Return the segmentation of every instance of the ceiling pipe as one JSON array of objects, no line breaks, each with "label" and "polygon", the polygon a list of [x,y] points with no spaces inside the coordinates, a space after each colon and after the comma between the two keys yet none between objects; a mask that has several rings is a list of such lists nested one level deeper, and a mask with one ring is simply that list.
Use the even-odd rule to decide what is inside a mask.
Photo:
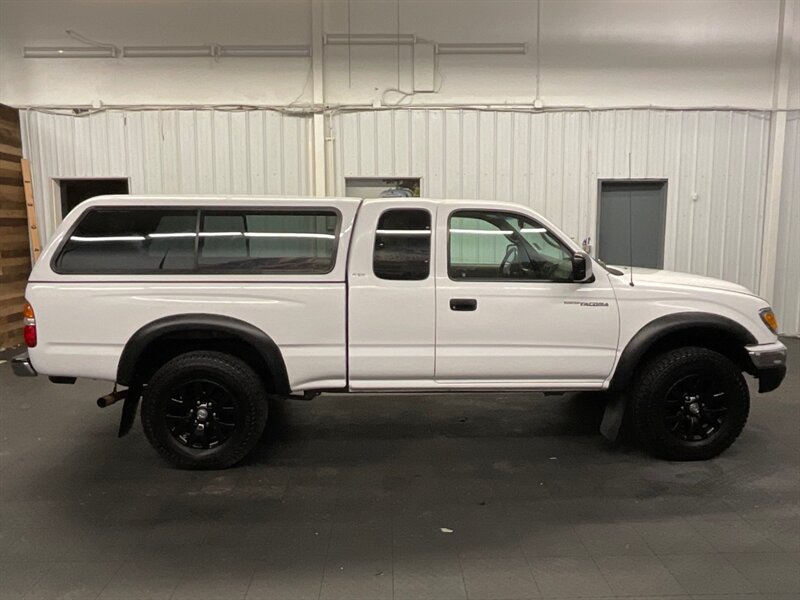
[{"label": "ceiling pipe", "polygon": [[394,45],[398,44],[407,45],[414,45],[417,41],[415,34],[380,33],[357,34],[329,33],[325,35],[325,45]]},{"label": "ceiling pipe", "polygon": [[81,47],[77,46],[31,47],[23,47],[23,58],[115,58],[119,56],[130,58],[249,58],[264,57],[268,58],[311,57],[310,46],[298,45],[198,45],[196,46],[124,46],[120,52],[115,46],[97,46]]},{"label": "ceiling pipe", "polygon": [[181,58],[204,57],[214,57],[214,48],[210,45],[204,45],[202,46],[127,46],[123,47],[122,56],[128,58],[149,58],[170,57]]},{"label": "ceiling pipe", "polygon": [[442,55],[468,54],[475,55],[519,55],[526,54],[527,50],[527,43],[441,43],[436,45],[436,53]]}]

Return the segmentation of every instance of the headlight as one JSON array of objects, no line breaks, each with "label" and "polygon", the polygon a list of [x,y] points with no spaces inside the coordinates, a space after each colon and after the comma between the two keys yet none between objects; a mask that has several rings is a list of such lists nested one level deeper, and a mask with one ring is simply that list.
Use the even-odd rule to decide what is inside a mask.
[{"label": "headlight", "polygon": [[777,335],[778,331],[778,323],[773,310],[769,307],[766,308],[762,309],[759,313],[762,321],[773,333]]}]

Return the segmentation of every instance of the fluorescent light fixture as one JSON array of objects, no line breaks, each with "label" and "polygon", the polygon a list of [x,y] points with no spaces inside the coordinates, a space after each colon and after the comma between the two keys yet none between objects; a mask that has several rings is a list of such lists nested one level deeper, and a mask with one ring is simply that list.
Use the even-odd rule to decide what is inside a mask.
[{"label": "fluorescent light fixture", "polygon": [[23,58],[112,58],[116,57],[116,48],[112,47],[101,47],[97,46],[81,47],[76,46],[72,47],[23,47]]},{"label": "fluorescent light fixture", "polygon": [[125,46],[123,49],[123,56],[133,58],[168,57],[174,57],[178,58],[189,57],[214,57],[214,48],[208,44],[204,46]]},{"label": "fluorescent light fixture", "polygon": [[133,236],[102,236],[94,237],[74,236],[69,237],[70,241],[85,242],[124,242],[143,241],[147,238],[143,236],[131,235]]},{"label": "fluorescent light fixture", "polygon": [[325,43],[328,45],[397,45],[398,43],[402,45],[412,45],[416,43],[416,36],[412,34],[373,33],[367,34],[344,34],[330,33],[325,35]]},{"label": "fluorescent light fixture", "polygon": [[437,45],[436,50],[438,54],[526,54],[527,50],[527,43],[441,43]]},{"label": "fluorescent light fixture", "polygon": [[[335,239],[335,235],[331,234],[313,233],[270,232],[200,232],[199,237],[239,237],[243,235],[247,238],[298,238],[321,239]],[[186,232],[188,233],[152,233],[147,236],[152,239],[171,238],[194,238],[199,234]]]},{"label": "fluorescent light fixture", "polygon": [[399,236],[430,236],[432,231],[428,230],[384,230],[380,229],[375,232],[380,235]]},{"label": "fluorescent light fixture", "polygon": [[301,233],[279,232],[245,232],[244,236],[248,238],[296,238],[319,239],[335,239],[335,235],[331,234],[311,233]]},{"label": "fluorescent light fixture", "polygon": [[309,46],[297,45],[232,45],[228,46],[219,46],[217,49],[219,57],[307,57],[311,54]]},{"label": "fluorescent light fixture", "polygon": [[[466,229],[450,228],[450,233],[484,235],[512,235],[516,233],[514,230],[488,230]],[[520,232],[524,234],[529,233],[545,233],[547,230],[543,228],[523,228]]]},{"label": "fluorescent light fixture", "polygon": [[174,233],[154,233],[148,234],[148,237],[153,239],[170,238],[192,238],[196,237],[196,233],[192,232],[182,233],[176,232]]}]

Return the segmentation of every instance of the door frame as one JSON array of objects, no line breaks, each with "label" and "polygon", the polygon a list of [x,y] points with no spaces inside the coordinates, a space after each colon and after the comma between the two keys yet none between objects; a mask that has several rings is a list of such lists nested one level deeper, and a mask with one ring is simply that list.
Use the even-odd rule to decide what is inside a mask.
[{"label": "door frame", "polygon": [[666,261],[666,245],[667,217],[669,213],[668,207],[669,189],[669,179],[665,177],[656,177],[652,178],[597,178],[595,212],[594,241],[592,252],[592,256],[599,258],[600,243],[600,226],[602,187],[604,183],[663,183],[664,208],[664,225],[660,241],[661,249],[661,269],[663,269]]},{"label": "door frame", "polygon": [[386,180],[419,179],[420,185],[420,194],[419,198],[423,199],[427,198],[425,177],[421,175],[406,174],[402,175],[396,176],[363,175],[365,176],[355,175],[343,175],[341,178],[342,184],[343,196],[346,196],[348,179],[369,180],[377,181]]}]

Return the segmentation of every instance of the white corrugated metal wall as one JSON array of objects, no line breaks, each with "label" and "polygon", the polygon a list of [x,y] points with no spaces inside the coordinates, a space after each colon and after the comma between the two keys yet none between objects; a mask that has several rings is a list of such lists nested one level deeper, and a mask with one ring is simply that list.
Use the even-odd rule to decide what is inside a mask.
[{"label": "white corrugated metal wall", "polygon": [[[668,207],[665,268],[722,277],[758,290],[770,120],[769,113],[753,111],[632,110],[576,111],[537,113],[507,110],[397,108],[332,114],[333,157],[332,194],[344,195],[345,177],[420,176],[425,196],[508,200],[531,206],[562,226],[575,240],[596,236],[598,179],[668,179]],[[78,177],[129,177],[131,193],[216,193],[305,195],[310,191],[309,149],[310,119],[266,110],[236,111],[195,110],[109,111],[81,117],[30,111],[22,114],[25,155],[32,160],[35,192],[45,240],[58,222],[54,179]],[[784,199],[781,218],[781,241],[775,304],[785,333],[800,333],[800,317],[797,296],[800,291],[798,213],[800,116],[793,113],[787,138],[787,155],[792,161],[784,171]]]},{"label": "white corrugated metal wall", "polygon": [[779,229],[774,303],[782,331],[800,336],[800,110],[789,112],[787,123],[782,190],[782,198]]},{"label": "white corrugated metal wall", "polygon": [[668,179],[668,201],[665,268],[724,278],[757,290],[768,149],[769,114],[764,112],[623,110],[537,113],[508,111],[402,109],[345,113],[334,117],[337,195],[344,193],[344,178],[360,176],[421,176],[423,194],[431,197],[480,198],[517,202],[534,208],[559,225],[576,240],[595,238],[598,179]]},{"label": "white corrugated metal wall", "polygon": [[32,110],[21,112],[24,153],[32,162],[33,185],[44,242],[52,232],[61,217],[54,180],[62,178],[130,177],[130,192],[136,194],[186,193],[255,194],[308,194],[308,119],[267,110],[247,111],[196,110],[107,111],[84,116],[65,116]]}]

